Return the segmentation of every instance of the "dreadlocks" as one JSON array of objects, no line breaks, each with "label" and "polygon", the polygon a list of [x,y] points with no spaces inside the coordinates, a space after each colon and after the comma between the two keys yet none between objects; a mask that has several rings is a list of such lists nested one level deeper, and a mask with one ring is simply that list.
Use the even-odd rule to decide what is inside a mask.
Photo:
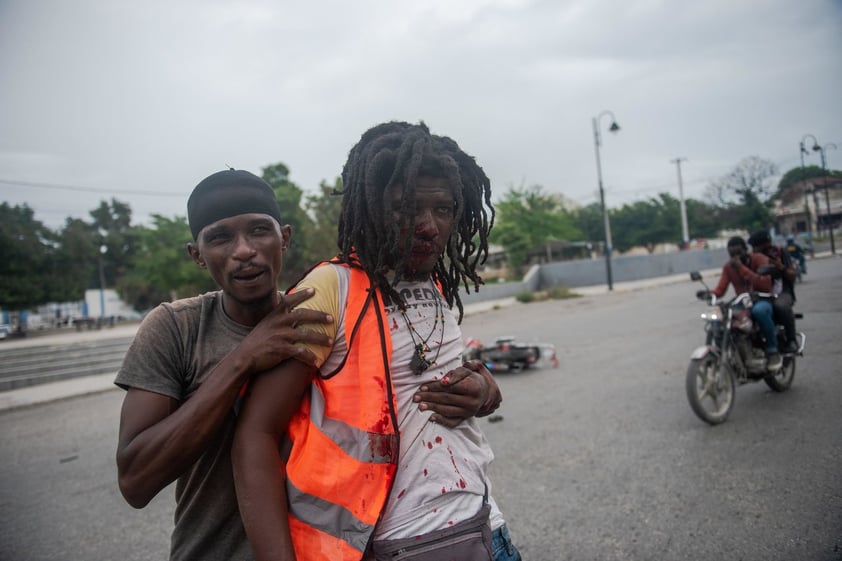
[{"label": "dreadlocks", "polygon": [[[343,196],[338,234],[339,260],[364,270],[378,287],[396,302],[404,302],[393,286],[404,276],[412,242],[409,235],[400,249],[400,223],[385,202],[385,191],[393,185],[402,185],[403,191],[400,213],[411,232],[415,227],[415,194],[417,177],[427,176],[445,179],[453,187],[455,202],[454,227],[443,256],[439,259],[432,273],[433,280],[438,283],[449,306],[458,308],[460,323],[463,315],[463,308],[459,294],[461,283],[470,292],[469,280],[476,291],[483,281],[476,271],[478,265],[484,263],[488,253],[488,236],[494,221],[490,182],[481,167],[450,138],[431,134],[423,121],[417,125],[401,122],[387,122],[368,129],[352,149],[342,172]],[[397,273],[391,283],[386,276],[392,269]]]}]

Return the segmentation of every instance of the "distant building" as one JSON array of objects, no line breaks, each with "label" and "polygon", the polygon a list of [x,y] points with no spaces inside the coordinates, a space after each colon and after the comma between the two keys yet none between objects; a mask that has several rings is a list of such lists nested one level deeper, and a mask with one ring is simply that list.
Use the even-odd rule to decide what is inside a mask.
[{"label": "distant building", "polygon": [[805,233],[811,236],[829,235],[830,228],[837,230],[842,224],[842,177],[826,176],[798,181],[789,186],[777,199],[774,211],[777,231],[783,234],[796,234]]},{"label": "distant building", "polygon": [[31,331],[77,326],[78,322],[86,325],[101,324],[107,319],[112,326],[115,322],[140,318],[140,314],[132,309],[129,305],[122,301],[114,289],[90,289],[85,291],[85,300],[79,301],[47,303],[33,308],[13,311],[0,309],[0,330],[6,331],[10,334],[16,333],[21,334]]},{"label": "distant building", "polygon": [[88,317],[108,317],[131,318],[139,315],[132,308],[121,299],[116,291],[112,289],[90,289],[85,291],[84,311],[84,315]]}]

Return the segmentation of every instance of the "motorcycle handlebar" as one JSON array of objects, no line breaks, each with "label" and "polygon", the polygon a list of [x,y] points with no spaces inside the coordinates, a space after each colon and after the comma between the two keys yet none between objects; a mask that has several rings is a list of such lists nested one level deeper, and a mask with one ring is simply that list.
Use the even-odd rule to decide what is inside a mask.
[{"label": "motorcycle handlebar", "polygon": [[[777,295],[772,293],[762,292],[746,292],[737,295],[732,299],[726,302],[719,302],[720,305],[731,306],[747,299],[751,302],[761,298],[776,299]],[[717,296],[712,292],[704,290],[699,290],[696,295],[700,300],[708,300],[708,304],[711,306],[717,305],[718,301]]]}]

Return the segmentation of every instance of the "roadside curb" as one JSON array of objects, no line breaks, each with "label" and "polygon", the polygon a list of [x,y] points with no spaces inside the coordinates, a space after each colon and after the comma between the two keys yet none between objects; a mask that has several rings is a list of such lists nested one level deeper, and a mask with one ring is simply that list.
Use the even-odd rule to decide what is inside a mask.
[{"label": "roadside curb", "polygon": [[21,388],[0,393],[0,412],[15,409],[41,404],[58,400],[119,389],[113,384],[117,372],[91,376],[87,376]]}]

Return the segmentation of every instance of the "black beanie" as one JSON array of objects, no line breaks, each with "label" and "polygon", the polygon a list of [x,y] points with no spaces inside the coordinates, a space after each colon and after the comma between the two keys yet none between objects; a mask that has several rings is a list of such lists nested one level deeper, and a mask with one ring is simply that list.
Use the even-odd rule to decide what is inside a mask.
[{"label": "black beanie", "polygon": [[247,171],[231,169],[214,173],[200,182],[194,189],[187,202],[188,220],[193,239],[197,240],[199,232],[207,225],[222,219],[242,214],[255,213],[267,214],[281,224],[280,209],[271,186],[262,179]]}]

